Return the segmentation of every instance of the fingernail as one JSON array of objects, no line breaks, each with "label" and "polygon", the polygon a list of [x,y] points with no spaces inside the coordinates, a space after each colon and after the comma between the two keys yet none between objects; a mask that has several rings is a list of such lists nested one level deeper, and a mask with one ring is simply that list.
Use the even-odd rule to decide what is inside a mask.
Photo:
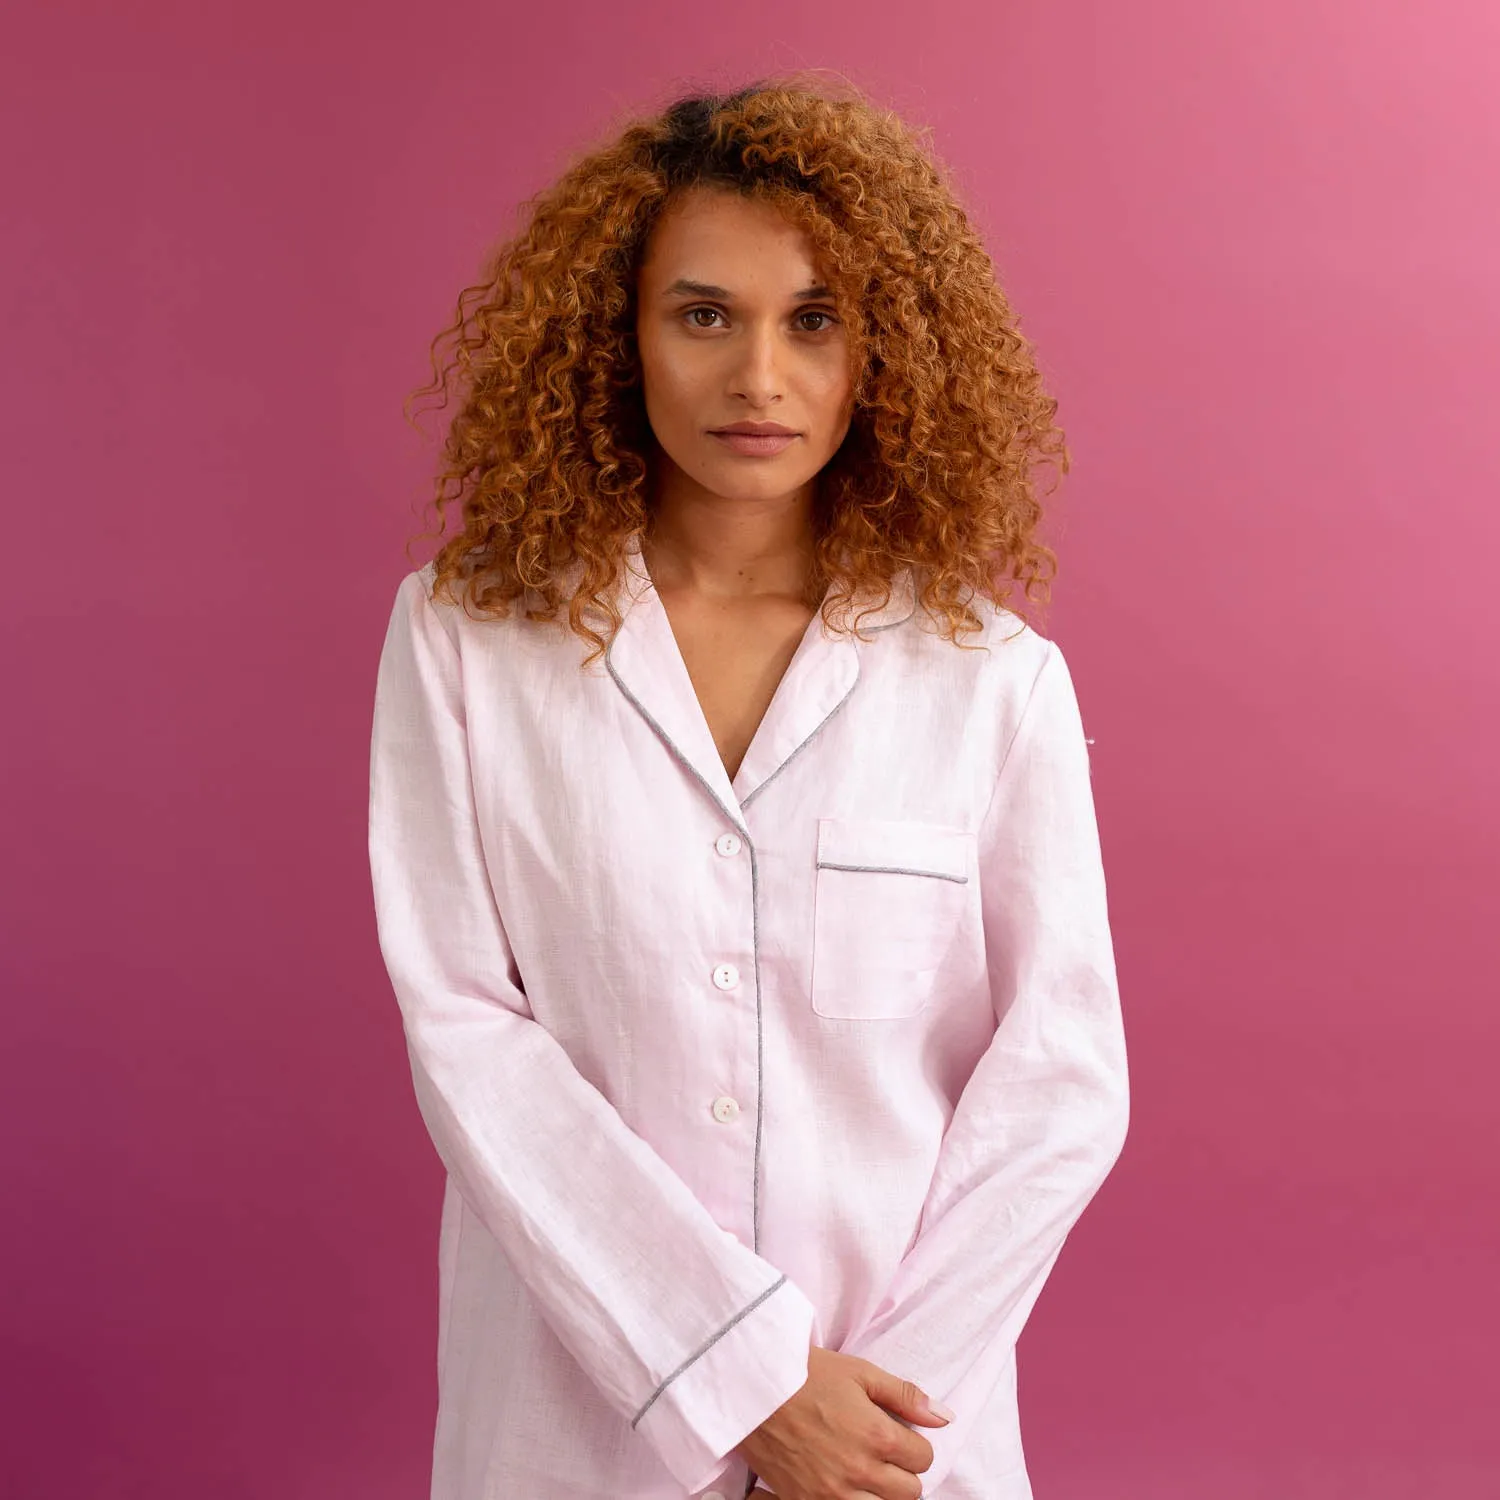
[{"label": "fingernail", "polygon": [[939,1402],[929,1400],[929,1408],[932,1413],[948,1421],[954,1420],[955,1414],[951,1409]]}]

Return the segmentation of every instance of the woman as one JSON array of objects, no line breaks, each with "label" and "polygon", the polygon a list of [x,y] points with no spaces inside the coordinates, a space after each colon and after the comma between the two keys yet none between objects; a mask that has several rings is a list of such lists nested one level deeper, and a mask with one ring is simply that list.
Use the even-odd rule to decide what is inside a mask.
[{"label": "woman", "polygon": [[454,360],[462,396],[450,423],[436,509],[461,496],[461,528],[398,589],[378,671],[369,844],[381,945],[402,1012],[418,1105],[447,1171],[440,1240],[439,1400],[432,1493],[436,1500],[736,1500],[753,1486],[787,1500],[1017,1500],[1030,1494],[1017,1422],[1014,1343],[1068,1232],[1119,1154],[1128,1118],[1123,1037],[1085,738],[1063,655],[1002,600],[1044,586],[1054,556],[1036,541],[1035,464],[1067,457],[1034,365],[979,240],[914,134],[861,99],[793,79],[680,103],[581,160],[533,203],[529,223],[459,301]]}]

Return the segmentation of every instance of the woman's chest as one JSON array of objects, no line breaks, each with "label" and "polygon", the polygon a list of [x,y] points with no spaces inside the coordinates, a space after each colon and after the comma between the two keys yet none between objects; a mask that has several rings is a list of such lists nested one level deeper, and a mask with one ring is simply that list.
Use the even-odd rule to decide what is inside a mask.
[{"label": "woman's chest", "polygon": [[758,985],[792,1011],[832,1019],[888,1019],[918,1013],[944,990],[982,988],[983,950],[979,831],[1014,710],[982,677],[933,668],[905,670],[895,652],[884,662],[841,656],[824,674],[807,654],[778,688],[742,780],[734,784],[725,772],[686,673],[572,674],[510,664],[488,692],[466,682],[471,762],[483,853],[528,993],[559,1035],[637,1025],[643,991],[662,1014],[717,1018],[731,1047],[739,1011]]},{"label": "woman's chest", "polygon": [[728,606],[668,596],[664,601],[674,639],[702,714],[727,774],[733,779],[807,631],[813,612],[786,600]]},{"label": "woman's chest", "polygon": [[[921,822],[974,831],[982,816],[1030,683],[1024,672],[993,673],[956,648],[915,658],[887,640],[859,647],[848,641],[753,646],[698,658],[690,634],[685,647],[582,671],[561,652],[558,660],[539,649],[466,663],[465,698],[471,770],[482,830],[498,844],[519,841],[533,849],[536,861],[583,874],[593,865],[675,862],[704,835],[736,831],[766,851],[812,848],[820,819]],[[749,753],[738,776],[722,764],[714,720],[735,720]],[[712,660],[734,665],[716,682]]]}]

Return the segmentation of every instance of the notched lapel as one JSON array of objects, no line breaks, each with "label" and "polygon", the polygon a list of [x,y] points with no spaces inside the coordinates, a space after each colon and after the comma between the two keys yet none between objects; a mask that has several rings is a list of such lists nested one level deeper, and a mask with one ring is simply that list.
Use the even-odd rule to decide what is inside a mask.
[{"label": "notched lapel", "polygon": [[[855,690],[860,674],[860,645],[850,636],[832,634],[818,614],[812,618],[731,783],[716,746],[665,609],[645,567],[637,538],[626,548],[624,577],[619,597],[622,620],[610,643],[605,662],[617,685],[677,759],[691,771],[732,821],[744,830],[744,808],[817,733]],[[909,575],[901,574],[893,584],[889,601],[875,610],[873,595],[861,593],[851,619],[867,608],[860,630],[872,633],[900,623],[913,613],[914,596]]]},{"label": "notched lapel", "polygon": [[[834,635],[823,622],[821,613],[813,617],[742,760],[732,785],[741,805],[746,806],[821,729],[856,689],[861,671],[861,646],[849,635]],[[869,609],[860,626],[863,632],[879,631],[904,621],[912,612],[914,596],[905,573],[893,583],[890,600],[876,610],[872,594],[860,593],[849,618],[854,620],[861,608]]]},{"label": "notched lapel", "polygon": [[744,816],[702,710],[664,607],[641,558],[638,539],[626,550],[624,579],[618,601],[622,619],[608,646],[605,663],[614,681],[670,751],[695,776],[733,822],[744,830]]}]

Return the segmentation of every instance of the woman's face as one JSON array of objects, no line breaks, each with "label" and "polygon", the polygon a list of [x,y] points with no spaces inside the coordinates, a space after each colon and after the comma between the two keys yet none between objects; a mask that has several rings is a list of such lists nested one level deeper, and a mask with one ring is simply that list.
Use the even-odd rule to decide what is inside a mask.
[{"label": "woman's face", "polygon": [[[847,339],[830,289],[823,284],[807,236],[773,208],[725,190],[698,187],[685,193],[658,221],[647,243],[637,286],[637,334],[648,420],[664,455],[668,489],[686,479],[713,495],[729,499],[777,500],[800,493],[836,452],[848,429],[851,413]],[[721,430],[739,422],[781,425],[791,437],[737,442]]]}]

